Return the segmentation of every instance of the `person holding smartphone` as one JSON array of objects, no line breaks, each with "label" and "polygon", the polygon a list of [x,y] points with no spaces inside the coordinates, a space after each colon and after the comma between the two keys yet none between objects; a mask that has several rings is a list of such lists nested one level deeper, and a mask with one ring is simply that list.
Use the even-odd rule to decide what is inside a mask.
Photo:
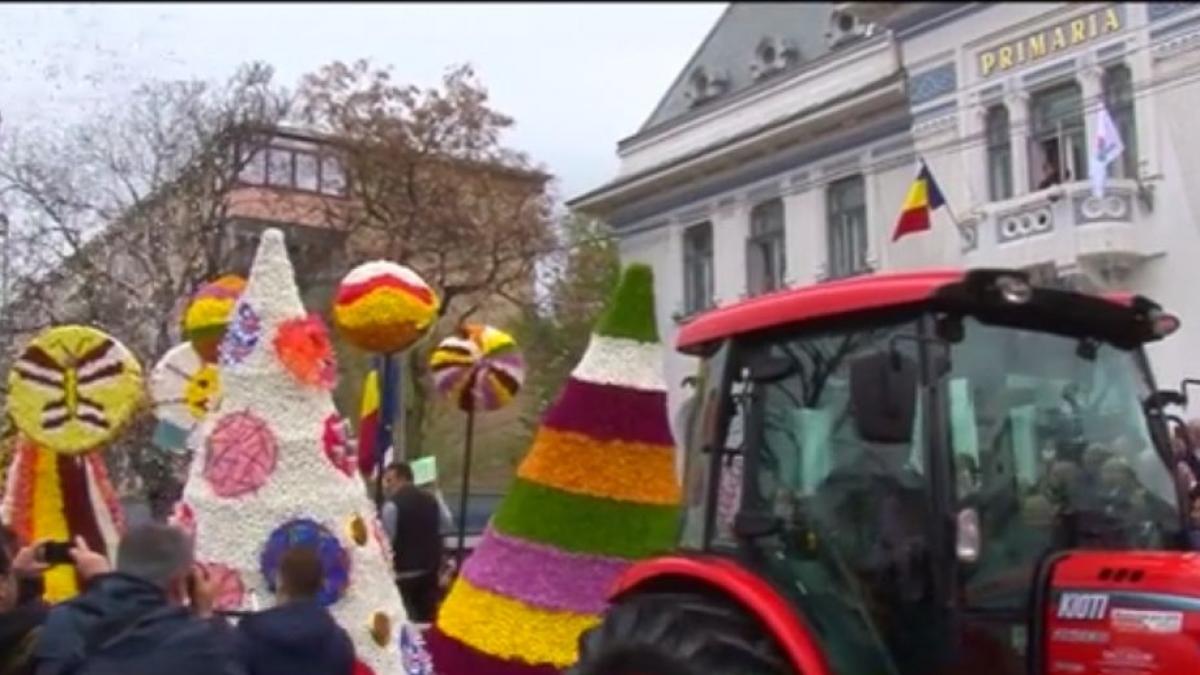
[{"label": "person holding smartphone", "polygon": [[0,525],[0,675],[34,675],[33,652],[48,611],[42,599],[41,573],[49,566],[41,559],[40,553],[44,548],[44,542],[21,547],[18,537],[8,527]]},{"label": "person holding smartphone", "polygon": [[130,529],[119,543],[115,571],[103,556],[90,550],[81,538],[68,553],[87,588],[82,594],[51,609],[34,653],[36,675],[245,675],[234,654],[232,631],[218,618],[213,617],[213,588],[205,571],[194,562],[191,540],[182,530],[155,522]]}]

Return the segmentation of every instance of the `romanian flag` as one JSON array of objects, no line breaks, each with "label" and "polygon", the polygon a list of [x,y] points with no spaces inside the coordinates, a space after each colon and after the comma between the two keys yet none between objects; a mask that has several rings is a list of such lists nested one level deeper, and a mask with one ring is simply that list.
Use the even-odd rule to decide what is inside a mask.
[{"label": "romanian flag", "polygon": [[893,242],[908,234],[929,230],[931,226],[931,212],[945,205],[945,200],[937,184],[927,166],[922,162],[917,176],[909,189],[893,234]]},{"label": "romanian flag", "polygon": [[363,475],[372,476],[376,467],[380,416],[380,390],[378,372],[377,368],[372,368],[364,379],[361,407],[358,430],[358,464],[359,470]]}]

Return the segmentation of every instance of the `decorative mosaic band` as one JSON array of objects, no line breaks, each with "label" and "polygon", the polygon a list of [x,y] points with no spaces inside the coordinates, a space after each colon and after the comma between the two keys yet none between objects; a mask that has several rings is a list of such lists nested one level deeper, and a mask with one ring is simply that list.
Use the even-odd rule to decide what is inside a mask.
[{"label": "decorative mosaic band", "polygon": [[573,664],[578,658],[578,638],[586,630],[598,624],[601,619],[594,615],[538,609],[522,602],[480,589],[461,577],[451,589],[439,613],[437,624],[442,633],[487,654],[506,660],[518,660],[532,664],[544,664],[562,668]]},{"label": "decorative mosaic band", "polygon": [[572,377],[568,379],[556,402],[546,411],[541,425],[563,431],[578,432],[602,441],[611,440],[635,441],[652,444],[673,446],[674,442],[667,417],[666,392],[640,390],[579,380]]},{"label": "decorative mosaic band", "polygon": [[680,502],[680,489],[675,473],[675,455],[673,446],[620,441],[600,441],[578,433],[558,431],[543,427],[537,432],[530,452],[519,468],[517,475],[521,478],[576,494],[644,504],[674,505]]},{"label": "decorative mosaic band", "polygon": [[532,665],[519,661],[503,660],[479,651],[443,633],[435,625],[425,634],[426,644],[439,675],[559,675],[560,669],[549,665]]},{"label": "decorative mosaic band", "polygon": [[517,477],[494,517],[493,526],[501,533],[527,540],[553,545],[566,551],[631,559],[645,558],[669,550],[674,543],[679,526],[679,509],[675,506],[647,505],[573,494]]},{"label": "decorative mosaic band", "polygon": [[573,378],[593,383],[620,386],[647,391],[666,391],[666,386],[662,373],[664,352],[661,345],[654,343],[644,343],[629,339],[593,335],[583,356],[572,372]]},{"label": "decorative mosaic band", "polygon": [[617,579],[631,564],[626,560],[566,553],[551,547],[501,535],[490,528],[484,534],[478,546],[463,568],[463,577],[476,587],[521,601],[538,608],[587,614],[601,614],[607,607],[607,596]]}]

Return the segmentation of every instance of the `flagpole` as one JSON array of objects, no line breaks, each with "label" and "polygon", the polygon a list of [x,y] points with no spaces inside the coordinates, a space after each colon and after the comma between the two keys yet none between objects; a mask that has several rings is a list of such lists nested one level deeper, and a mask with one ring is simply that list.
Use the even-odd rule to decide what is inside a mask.
[{"label": "flagpole", "polygon": [[[961,224],[955,215],[948,199],[943,195],[943,204],[949,218],[958,231],[961,239],[965,242],[969,242],[970,238]],[[921,169],[928,171],[928,166],[923,156],[918,156]]]}]

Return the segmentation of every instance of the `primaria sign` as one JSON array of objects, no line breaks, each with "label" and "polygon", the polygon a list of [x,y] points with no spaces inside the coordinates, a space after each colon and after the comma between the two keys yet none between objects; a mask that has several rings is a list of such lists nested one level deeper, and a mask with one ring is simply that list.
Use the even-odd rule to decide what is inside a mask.
[{"label": "primaria sign", "polygon": [[1123,12],[1113,5],[1047,27],[1035,32],[982,51],[978,54],[979,77],[987,77],[1019,65],[1035,62],[1045,57],[1100,37],[1111,34],[1123,28]]}]

